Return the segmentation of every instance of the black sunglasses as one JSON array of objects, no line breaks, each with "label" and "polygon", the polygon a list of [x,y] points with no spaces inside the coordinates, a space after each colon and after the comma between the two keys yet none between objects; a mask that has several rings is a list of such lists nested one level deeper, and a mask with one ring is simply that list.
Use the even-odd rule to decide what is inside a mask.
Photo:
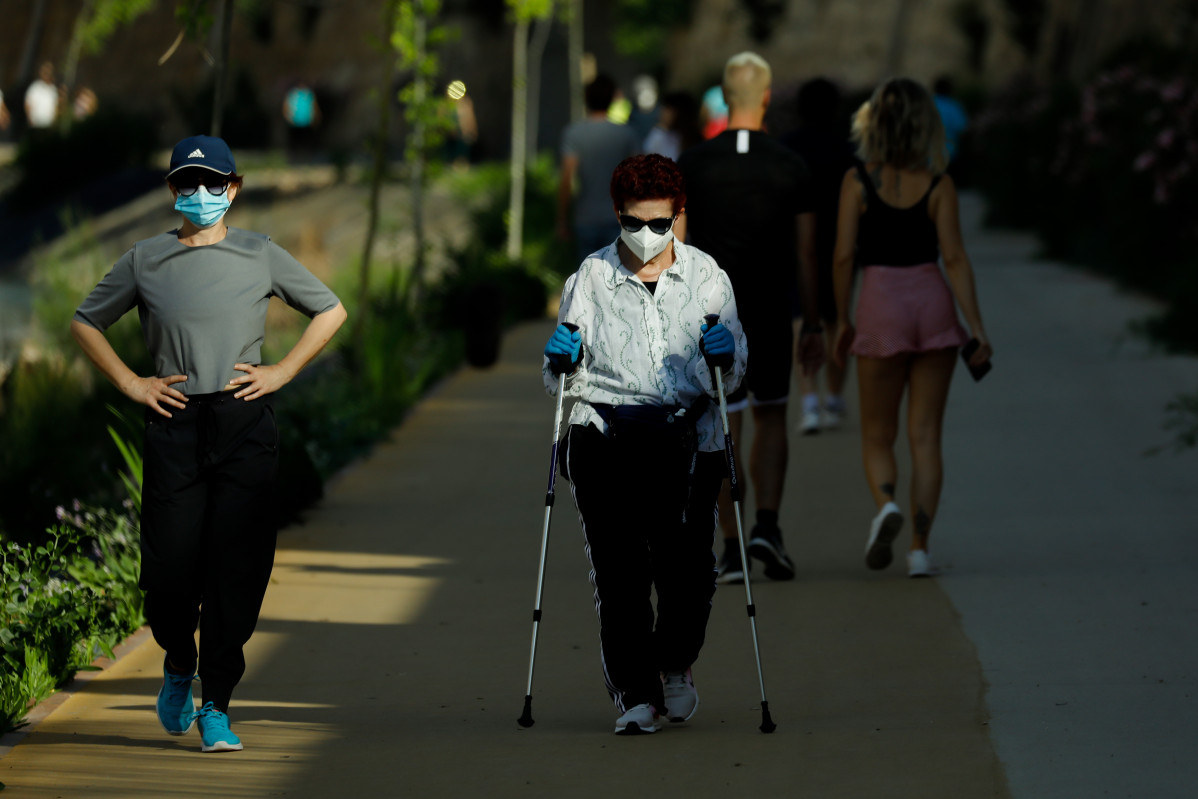
[{"label": "black sunglasses", "polygon": [[619,220],[620,224],[623,229],[633,233],[637,232],[647,225],[652,232],[659,235],[663,234],[670,230],[677,216],[659,218],[648,220],[643,220],[633,216],[625,214],[619,214]]},{"label": "black sunglasses", "polygon": [[229,181],[227,176],[213,174],[209,175],[180,175],[171,180],[172,185],[176,188],[180,196],[189,197],[195,194],[200,185],[204,186],[209,194],[215,196],[223,195],[228,187]]}]

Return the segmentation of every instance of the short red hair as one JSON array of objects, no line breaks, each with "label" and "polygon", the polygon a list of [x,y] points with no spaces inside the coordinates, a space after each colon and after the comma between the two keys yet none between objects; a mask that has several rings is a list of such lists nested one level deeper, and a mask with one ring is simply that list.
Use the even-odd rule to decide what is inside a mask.
[{"label": "short red hair", "polygon": [[614,169],[610,189],[613,202],[617,211],[622,210],[628,201],[665,199],[671,200],[675,215],[685,206],[686,196],[683,176],[673,160],[658,154],[646,154],[626,158]]}]

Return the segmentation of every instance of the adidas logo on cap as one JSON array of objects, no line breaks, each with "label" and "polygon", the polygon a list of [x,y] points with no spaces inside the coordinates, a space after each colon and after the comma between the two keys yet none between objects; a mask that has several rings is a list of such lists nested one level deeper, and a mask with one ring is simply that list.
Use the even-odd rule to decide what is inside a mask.
[{"label": "adidas logo on cap", "polygon": [[204,154],[201,150],[197,148],[197,149],[191,152],[188,156],[188,158],[205,158]]}]

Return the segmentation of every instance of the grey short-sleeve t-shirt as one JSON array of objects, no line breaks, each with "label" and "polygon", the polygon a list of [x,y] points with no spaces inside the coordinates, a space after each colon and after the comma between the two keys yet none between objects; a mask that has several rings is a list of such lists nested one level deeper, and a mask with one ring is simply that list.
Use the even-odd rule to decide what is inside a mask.
[{"label": "grey short-sleeve t-shirt", "polygon": [[562,139],[562,156],[576,156],[578,160],[577,178],[579,191],[576,200],[574,219],[576,224],[615,224],[610,189],[612,173],[621,161],[640,152],[641,144],[635,132],[628,126],[615,124],[605,120],[586,119],[575,122],[565,128]]},{"label": "grey short-sleeve t-shirt", "polygon": [[146,344],[155,363],[157,376],[186,375],[188,380],[175,386],[188,395],[221,391],[230,379],[244,374],[232,368],[238,363],[259,364],[269,298],[275,295],[310,318],[339,304],[337,296],[295,259],[264,235],[229,227],[226,238],[215,244],[197,247],[182,245],[173,231],[139,242],[123,255],[78,308],[73,318],[103,332],[133,307],[137,307]]}]

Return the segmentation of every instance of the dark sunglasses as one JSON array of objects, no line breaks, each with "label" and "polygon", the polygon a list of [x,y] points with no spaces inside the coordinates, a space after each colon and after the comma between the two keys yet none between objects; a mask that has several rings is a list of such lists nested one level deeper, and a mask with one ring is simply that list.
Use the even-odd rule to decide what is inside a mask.
[{"label": "dark sunglasses", "polygon": [[633,233],[637,232],[647,225],[652,232],[659,235],[663,234],[670,230],[677,216],[658,218],[650,220],[643,220],[633,216],[625,214],[619,214],[619,223],[623,229]]},{"label": "dark sunglasses", "polygon": [[225,193],[229,184],[228,177],[219,175],[205,176],[180,176],[171,181],[181,197],[189,197],[195,194],[200,185],[204,186],[210,195],[219,196]]}]

